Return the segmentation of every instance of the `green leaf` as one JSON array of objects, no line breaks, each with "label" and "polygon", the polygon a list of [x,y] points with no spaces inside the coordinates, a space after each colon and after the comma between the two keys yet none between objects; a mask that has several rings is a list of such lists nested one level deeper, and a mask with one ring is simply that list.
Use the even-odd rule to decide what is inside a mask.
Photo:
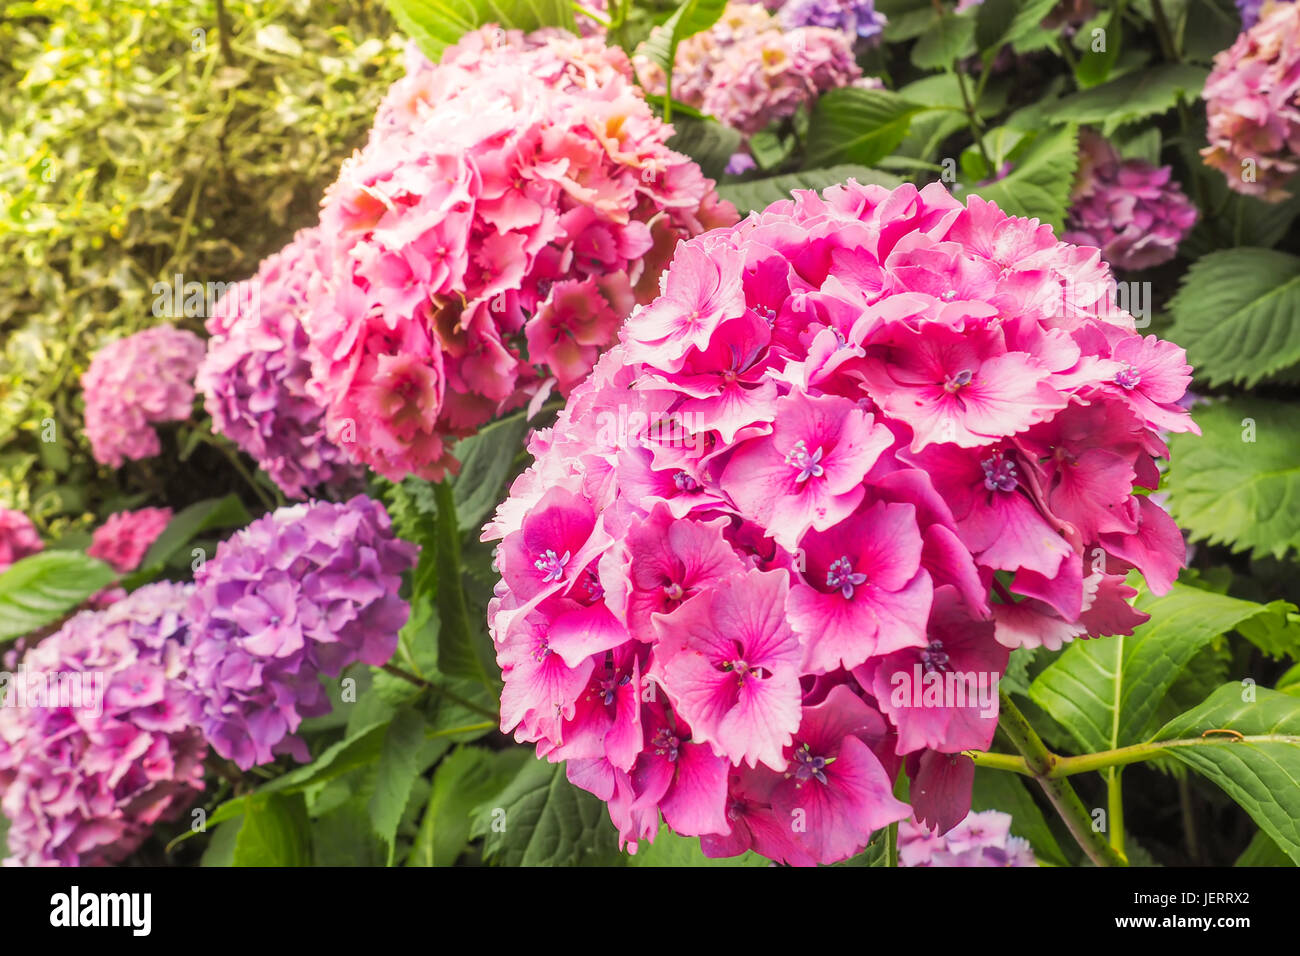
[{"label": "green leaf", "polygon": [[310,838],[305,799],[302,795],[273,794],[247,798],[243,822],[235,839],[231,863],[234,867],[293,867],[310,865]]},{"label": "green leaf", "polygon": [[162,533],[148,549],[138,569],[126,578],[125,585],[129,588],[137,587],[153,579],[163,570],[168,560],[201,533],[217,528],[241,527],[253,520],[239,497],[233,493],[220,498],[205,499],[190,505],[174,516]]},{"label": "green leaf", "polygon": [[1212,639],[1238,627],[1258,615],[1275,613],[1273,608],[1176,583],[1168,594],[1155,598],[1143,586],[1134,605],[1152,616],[1131,635],[1075,641],[1030,684],[1029,697],[1069,731],[1087,753],[1139,743],[1167,690],[1195,654]]},{"label": "green leaf", "polygon": [[421,769],[418,763],[418,753],[425,740],[423,715],[411,709],[403,709],[398,712],[386,730],[376,771],[375,788],[368,805],[374,831],[386,844],[388,866],[393,863],[397,829],[410,796],[412,788]]},{"label": "green leaf", "polygon": [[453,489],[446,481],[436,486],[435,490],[438,506],[435,547],[436,551],[437,606],[439,619],[438,642],[438,667],[444,674],[473,678],[489,686],[492,682],[483,654],[479,649],[487,644],[488,640],[481,621],[470,616],[462,583],[459,526]]},{"label": "green leaf", "polygon": [[1003,45],[1015,42],[1038,28],[1040,23],[1056,4],[1057,0],[984,0],[976,12],[975,42],[979,50],[984,52],[989,60]]},{"label": "green leaf", "polygon": [[1185,348],[1197,376],[1213,386],[1229,383],[1252,387],[1271,374],[1300,362],[1300,257],[1263,248],[1240,248],[1213,252],[1197,260],[1184,276],[1181,288],[1169,305],[1174,319],[1167,336]]},{"label": "green leaf", "polygon": [[[1300,864],[1300,699],[1263,688],[1252,688],[1254,701],[1244,701],[1241,683],[1227,683],[1202,704],[1168,723],[1154,736],[1153,741],[1188,740],[1196,744],[1168,747],[1168,752],[1217,784],[1252,816],[1261,829],[1294,861]],[[1202,736],[1212,730],[1226,730],[1241,735],[1241,740],[1229,735]]]},{"label": "green leaf", "polygon": [[497,864],[507,866],[561,866],[618,861],[615,837],[604,802],[567,782],[563,765],[531,759],[498,795],[479,805],[474,811],[471,837],[484,837],[484,857]]},{"label": "green leaf", "polygon": [[353,796],[312,820],[310,826],[315,866],[380,867],[385,866],[387,850],[384,841],[376,835],[366,797]]},{"label": "green leaf", "polygon": [[652,844],[640,843],[637,853],[628,857],[626,865],[636,867],[763,867],[771,865],[770,861],[750,850],[736,857],[720,858],[710,858],[704,855],[698,837],[687,837],[679,835],[665,827],[661,827]]},{"label": "green leaf", "polygon": [[216,827],[209,842],[202,855],[200,862],[200,867],[233,867],[235,844],[243,822],[241,818],[227,821]]},{"label": "green leaf", "polygon": [[472,812],[476,806],[495,797],[532,756],[526,748],[513,748],[496,752],[474,747],[461,747],[449,754],[438,766],[419,831],[406,862],[408,866],[452,866],[469,843]]},{"label": "green leaf", "polygon": [[716,180],[724,174],[726,166],[731,156],[740,149],[743,137],[739,131],[710,119],[678,115],[673,120],[674,135],[666,142],[670,148],[688,156],[698,164],[705,175]]},{"label": "green leaf", "polygon": [[1046,819],[1017,774],[980,767],[975,770],[971,807],[972,811],[997,810],[1008,814],[1012,817],[1011,833],[1028,840],[1037,857],[1057,866],[1068,866],[1072,864],[1064,854]]},{"label": "green leaf", "polygon": [[888,173],[866,167],[853,165],[843,165],[736,183],[722,184],[717,189],[721,197],[732,202],[742,214],[764,209],[775,201],[790,199],[793,191],[799,189],[810,189],[819,191],[852,178],[863,184],[877,184],[891,188],[901,183],[901,179]]},{"label": "green leaf", "polygon": [[1123,16],[1127,0],[1119,0],[1111,10],[1104,29],[1105,50],[1099,51],[1092,50],[1092,36],[1081,31],[1080,38],[1087,38],[1087,47],[1079,56],[1074,72],[1080,89],[1088,89],[1099,85],[1107,80],[1117,61],[1122,48],[1123,24]]},{"label": "green leaf", "polygon": [[50,550],[26,557],[9,566],[0,576],[0,643],[34,632],[59,619],[76,608],[89,597],[115,580],[117,576],[111,566],[79,552]]},{"label": "green leaf", "polygon": [[1009,215],[1036,219],[1051,226],[1059,233],[1063,226],[1077,164],[1076,127],[1067,125],[1038,133],[1021,155],[1010,173],[999,181],[975,188],[969,192],[995,204]]},{"label": "green leaf", "polygon": [[1044,110],[1045,115],[1059,122],[1100,125],[1104,135],[1109,135],[1121,126],[1168,111],[1181,101],[1191,103],[1199,97],[1208,73],[1204,68],[1188,64],[1165,64],[1154,68],[1137,70],[1100,85],[1065,97]]},{"label": "green leaf", "polygon": [[1198,407],[1193,413],[1203,435],[1178,434],[1170,436],[1171,468],[1166,477],[1170,515],[1195,539],[1229,546],[1234,551],[1250,550],[1256,558],[1271,554],[1279,559],[1292,548],[1300,548],[1300,447],[1295,440],[1295,404],[1252,398],[1239,398]]},{"label": "green leaf", "polygon": [[1296,865],[1263,830],[1256,832],[1250,843],[1234,863],[1234,867],[1292,867]]},{"label": "green leaf", "polygon": [[721,17],[726,6],[726,0],[685,0],[667,20],[639,45],[638,52],[657,64],[664,72],[666,79],[665,94],[663,98],[665,121],[670,120],[673,103],[671,96],[672,75],[678,46],[684,40],[713,26]]},{"label": "green leaf", "polygon": [[505,29],[519,29],[529,32],[547,26],[576,30],[572,6],[567,0],[517,0],[507,3],[500,0],[384,0],[404,33],[415,42],[426,56],[436,64],[445,48],[458,42],[464,34],[492,22]]},{"label": "green leaf", "polygon": [[960,15],[947,13],[934,16],[912,49],[911,58],[913,65],[922,70],[951,69],[957,60],[974,54],[976,50],[974,17],[968,13]]},{"label": "green leaf", "polygon": [[856,164],[867,166],[890,154],[906,134],[912,117],[925,108],[890,91],[847,87],[829,91],[819,98],[812,112],[807,140],[805,165],[811,168],[833,166],[837,164]]},{"label": "green leaf", "polygon": [[479,527],[502,499],[502,486],[510,474],[516,454],[522,447],[530,427],[523,411],[485,426],[473,435],[457,443],[456,454],[462,465],[453,485],[457,524],[461,530],[478,536]]}]

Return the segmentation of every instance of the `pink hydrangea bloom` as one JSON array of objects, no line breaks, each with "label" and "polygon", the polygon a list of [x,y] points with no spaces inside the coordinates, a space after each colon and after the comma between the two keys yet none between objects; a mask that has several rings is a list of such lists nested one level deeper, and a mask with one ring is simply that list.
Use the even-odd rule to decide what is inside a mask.
[{"label": "pink hydrangea bloom", "polygon": [[[714,26],[680,43],[674,65],[672,92],[675,98],[747,134],[759,131],[775,119],[786,118],[827,90],[848,86],[864,79],[853,55],[854,37],[840,29],[821,26],[788,26],[758,4],[732,1]],[[662,69],[641,55],[636,61],[638,75],[651,92],[662,96],[665,85]]]},{"label": "pink hydrangea bloom", "polygon": [[1300,167],[1300,5],[1293,3],[1265,4],[1255,25],[1241,33],[1231,47],[1217,54],[1202,94],[1207,103],[1209,145],[1200,151],[1205,163],[1224,172],[1229,189],[1277,203],[1290,194],[1283,188]]},{"label": "pink hydrangea bloom", "polygon": [[[805,193],[679,246],[657,300],[633,312],[589,379],[575,389],[554,427],[530,436],[534,464],[518,478],[483,537],[498,543],[499,582],[488,615],[504,677],[501,727],[551,761],[566,761],[569,779],[605,800],[624,841],[653,840],[661,819],[679,833],[699,836],[708,855],[731,855],[749,849],[791,864],[832,863],[861,850],[873,830],[910,815],[943,831],[969,812],[973,764],[962,752],[989,747],[997,721],[996,683],[1014,646],[1053,646],[1077,637],[1130,632],[1139,621],[1124,574],[1136,566],[1157,594],[1168,590],[1185,554],[1176,527],[1143,490],[1156,488],[1163,431],[1195,430],[1180,401],[1191,375],[1180,348],[1137,333],[1133,317],[1114,307],[1114,285],[1098,251],[1062,243],[1037,221],[1011,218],[977,197],[964,207],[939,185],[890,189],[850,184]],[[893,782],[905,764],[912,784],[911,808],[892,798]]]},{"label": "pink hydrangea bloom", "polygon": [[334,677],[357,660],[379,667],[391,658],[410,609],[398,595],[402,573],[413,565],[418,547],[393,537],[389,517],[380,503],[359,495],[345,503],[310,502],[280,509],[258,519],[218,547],[216,555],[195,574],[195,587],[187,612],[192,624],[186,679],[193,719],[216,752],[245,769],[287,752],[300,762],[309,759],[304,741],[294,735],[303,717],[324,715],[332,709],[319,675]]},{"label": "pink hydrangea bloom", "polygon": [[133,512],[129,511],[112,514],[93,534],[91,546],[87,550],[87,554],[104,561],[121,575],[136,570],[148,549],[168,525],[172,517],[172,510],[168,508],[145,508]]},{"label": "pink hydrangea bloom", "polygon": [[320,244],[319,230],[301,230],[287,247],[263,261],[255,278],[237,284],[220,299],[207,323],[207,354],[196,375],[196,388],[202,393],[215,430],[242,448],[290,497],[302,497],[315,488],[346,489],[358,483],[363,472],[350,458],[346,449],[327,438],[323,407],[308,391],[311,369],[308,337],[304,324],[312,297],[317,294],[322,277],[317,261]]},{"label": "pink hydrangea bloom", "polygon": [[1119,269],[1145,269],[1173,259],[1178,245],[1198,219],[1198,210],[1171,176],[1170,166],[1156,167],[1142,160],[1122,160],[1112,145],[1096,133],[1086,129],[1080,133],[1080,163],[1063,239],[1074,244],[1099,247],[1106,262]]},{"label": "pink hydrangea bloom", "polygon": [[954,828],[940,835],[910,819],[899,823],[898,834],[899,865],[911,867],[1034,867],[1038,864],[1028,840],[1010,835],[1011,816],[995,810],[970,813]]},{"label": "pink hydrangea bloom", "polygon": [[0,508],[0,573],[18,560],[39,552],[43,549],[43,543],[35,527],[25,513],[14,509]]},{"label": "pink hydrangea bloom", "polygon": [[372,468],[392,479],[411,473],[435,481],[455,466],[450,442],[510,408],[524,405],[549,383],[564,394],[587,374],[632,305],[656,294],[658,276],[678,240],[736,220],[735,208],[721,200],[695,163],[665,146],[673,130],[656,118],[631,78],[631,65],[621,50],[552,30],[530,35],[484,27],[445,52],[437,67],[413,56],[410,71],[387,95],[367,146],[348,161],[322,203],[324,289],[313,301],[307,326],[314,348],[312,391],[325,404],[327,432]]},{"label": "pink hydrangea bloom", "polygon": [[27,652],[6,688],[0,721],[0,804],[11,823],[8,835],[11,865],[105,865],[120,861],[136,849],[159,820],[175,818],[203,788],[203,761],[207,749],[199,732],[189,721],[181,675],[186,629],[183,613],[189,587],[166,582],[143,587],[104,611],[83,611]]},{"label": "pink hydrangea bloom", "polygon": [[85,429],[96,461],[117,468],[126,460],[137,460],[158,455],[162,449],[153,424],[189,418],[194,398],[193,379],[204,352],[203,340],[196,334],[164,324],[109,343],[99,350],[81,379],[85,403]]}]

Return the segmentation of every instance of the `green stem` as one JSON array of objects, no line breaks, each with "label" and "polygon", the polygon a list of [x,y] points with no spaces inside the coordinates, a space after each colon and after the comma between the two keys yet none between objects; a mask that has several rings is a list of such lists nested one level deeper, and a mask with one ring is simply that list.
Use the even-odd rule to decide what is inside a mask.
[{"label": "green stem", "polygon": [[997,171],[994,167],[983,142],[982,127],[967,88],[966,75],[957,63],[954,68],[968,121],[975,143],[985,163],[990,175],[996,175]]},{"label": "green stem", "polygon": [[219,450],[256,494],[268,511],[276,510],[275,502],[262,486],[257,483],[253,476],[242,463],[237,452],[232,449],[227,443],[213,436],[204,436],[203,441]]},{"label": "green stem", "polygon": [[886,844],[887,866],[896,868],[899,866],[898,849],[898,822],[893,822],[888,825],[886,836]]},{"label": "green stem", "polygon": [[579,2],[573,2],[572,6],[575,11],[591,19],[604,28],[609,28],[611,25],[611,20],[599,12]]},{"label": "green stem", "polygon": [[1158,38],[1164,57],[1171,62],[1180,62],[1180,57],[1173,39],[1172,32],[1161,0],[1151,0],[1154,21]]},{"label": "green stem", "polygon": [[383,665],[381,669],[390,674],[408,682],[422,689],[431,691],[436,695],[446,699],[476,713],[491,718],[495,721],[499,715],[494,711],[475,703],[425,679],[419,677],[393,664],[389,663]]},{"label": "green stem", "polygon": [[1124,825],[1121,778],[1122,768],[1114,766],[1107,769],[1105,775],[1108,800],[1108,817],[1110,845],[1119,855],[1124,856]]},{"label": "green stem", "polygon": [[1080,847],[1097,866],[1127,865],[1125,859],[1118,854],[1102,835],[1093,829],[1091,817],[1071,785],[1066,781],[1050,775],[1060,759],[1048,749],[1039,736],[1013,702],[1009,694],[1004,691],[1000,695],[1001,710],[999,725],[1023,756],[1026,764]]},{"label": "green stem", "polygon": [[976,766],[1033,776],[1033,772],[1029,768],[1024,758],[1016,755],[988,752],[971,751],[964,754],[972,759]]}]

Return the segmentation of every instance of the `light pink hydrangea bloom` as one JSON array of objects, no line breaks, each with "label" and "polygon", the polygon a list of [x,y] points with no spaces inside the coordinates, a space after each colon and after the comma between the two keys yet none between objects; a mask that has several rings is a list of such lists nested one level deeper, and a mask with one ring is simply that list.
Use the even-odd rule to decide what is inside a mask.
[{"label": "light pink hydrangea bloom", "polygon": [[327,433],[375,470],[397,480],[409,473],[436,481],[456,465],[449,444],[504,411],[527,404],[551,379],[563,395],[586,375],[628,311],[657,292],[657,278],[678,240],[736,220],[735,208],[721,200],[694,162],[665,145],[673,130],[656,118],[631,78],[631,64],[620,50],[554,30],[526,36],[489,27],[467,35],[434,66],[413,56],[409,75],[394,85],[380,110],[369,144],[347,162],[322,204],[321,235],[328,238],[325,289],[313,302],[307,324],[314,351],[312,391],[326,407]]},{"label": "light pink hydrangea bloom", "polygon": [[161,448],[154,424],[188,419],[194,401],[194,375],[204,353],[203,340],[195,334],[164,324],[109,343],[99,350],[81,380],[85,403],[85,429],[96,461],[117,468],[126,460],[137,460],[159,455]]},{"label": "light pink hydrangea bloom", "polygon": [[1240,34],[1232,46],[1218,54],[1202,94],[1207,103],[1209,145],[1200,151],[1205,163],[1224,172],[1228,186],[1235,191],[1277,203],[1290,194],[1283,188],[1300,167],[1300,5],[1293,3],[1265,4],[1255,25]]},{"label": "light pink hydrangea bloom", "polygon": [[1172,260],[1179,244],[1198,219],[1198,210],[1172,178],[1170,166],[1157,167],[1138,159],[1123,160],[1113,146],[1097,133],[1086,129],[1080,133],[1080,163],[1063,239],[1075,244],[1100,248],[1104,259],[1116,268],[1140,270]]},{"label": "light pink hydrangea bloom", "polygon": [[[786,118],[827,90],[858,84],[864,78],[853,56],[853,38],[841,30],[818,26],[788,27],[758,4],[732,1],[714,26],[680,43],[674,64],[672,97],[750,135],[777,119]],[[656,96],[665,93],[663,70],[644,56],[636,57],[636,67],[643,84]]]},{"label": "light pink hydrangea bloom", "polygon": [[910,867],[1034,867],[1038,864],[1028,840],[1010,835],[1011,815],[994,810],[968,814],[956,827],[941,835],[911,820],[901,821],[898,830],[899,865]]},{"label": "light pink hydrangea bloom", "polygon": [[[679,246],[658,299],[629,316],[616,346],[572,394],[556,425],[529,438],[535,463],[518,478],[483,537],[498,542],[499,581],[488,614],[504,679],[501,725],[603,800],[626,843],[653,840],[661,819],[717,857],[752,850],[790,864],[833,863],[862,849],[874,829],[912,815],[928,827],[949,830],[969,812],[973,765],[961,752],[989,747],[997,720],[996,683],[1014,646],[1059,646],[1077,636],[1128,633],[1145,618],[1131,606],[1124,575],[1136,566],[1157,594],[1168,590],[1185,553],[1175,525],[1143,491],[1157,487],[1163,432],[1196,429],[1179,402],[1191,376],[1179,347],[1137,334],[1132,316],[1114,307],[1114,287],[1097,251],[1068,245],[1035,220],[1014,219],[977,197],[964,207],[939,185],[890,189],[850,184],[805,193]],[[912,784],[912,807],[893,799],[893,782],[905,764]]]}]

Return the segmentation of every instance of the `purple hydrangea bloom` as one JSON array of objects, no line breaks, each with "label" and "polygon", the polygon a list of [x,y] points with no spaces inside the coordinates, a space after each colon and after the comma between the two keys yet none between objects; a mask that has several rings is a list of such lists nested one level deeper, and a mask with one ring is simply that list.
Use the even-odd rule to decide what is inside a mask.
[{"label": "purple hydrangea bloom", "polygon": [[119,468],[126,459],[137,460],[158,455],[161,449],[153,424],[186,419],[190,415],[194,397],[193,378],[204,351],[203,340],[195,334],[164,324],[110,343],[99,350],[81,380],[85,404],[85,430],[97,462]]},{"label": "purple hydrangea bloom", "polygon": [[910,820],[900,822],[898,830],[899,863],[903,866],[920,867],[1029,867],[1038,865],[1029,843],[1024,839],[1010,835],[1011,815],[991,810],[970,813],[952,829],[940,835]]},{"label": "purple hydrangea bloom", "polygon": [[874,8],[874,0],[789,0],[780,8],[779,18],[783,26],[789,29],[811,26],[835,29],[864,40],[879,37],[888,19]]},{"label": "purple hydrangea bloom", "polygon": [[757,168],[757,164],[751,155],[748,152],[740,151],[731,155],[725,168],[725,172],[730,175],[739,175],[753,170]]},{"label": "purple hydrangea bloom", "polygon": [[1198,210],[1171,176],[1170,166],[1157,167],[1141,160],[1122,160],[1117,151],[1102,137],[1087,129],[1080,132],[1080,163],[1063,241],[1099,248],[1106,262],[1119,269],[1144,269],[1172,260],[1179,244],[1197,221]]},{"label": "purple hydrangea bloom", "polygon": [[389,516],[381,504],[362,495],[343,503],[310,502],[280,509],[260,518],[219,546],[216,555],[198,571],[188,613],[193,623],[187,677],[194,719],[216,752],[246,769],[286,752],[302,762],[309,758],[304,742],[294,734],[303,718],[329,713],[331,705],[318,676],[334,677],[356,661],[380,667],[391,658],[410,609],[397,595],[402,573],[413,565],[419,547],[393,537]]},{"label": "purple hydrangea bloom", "polygon": [[358,485],[364,470],[326,436],[323,407],[308,391],[312,363],[303,318],[321,273],[315,262],[319,245],[318,229],[301,230],[287,247],[263,261],[255,278],[238,284],[221,297],[208,324],[207,354],[197,373],[196,387],[202,392],[215,429],[248,453],[288,496],[301,498],[314,488],[345,489]]},{"label": "purple hydrangea bloom", "polygon": [[207,747],[189,720],[185,690],[180,681],[186,626],[183,614],[190,586],[164,582],[143,587],[102,612],[84,611],[69,619],[62,628],[26,652],[16,673],[1,684],[5,698],[0,710],[0,804],[10,821],[8,865],[102,865],[115,863],[134,852],[158,820],[178,816],[203,787],[203,761]]}]

